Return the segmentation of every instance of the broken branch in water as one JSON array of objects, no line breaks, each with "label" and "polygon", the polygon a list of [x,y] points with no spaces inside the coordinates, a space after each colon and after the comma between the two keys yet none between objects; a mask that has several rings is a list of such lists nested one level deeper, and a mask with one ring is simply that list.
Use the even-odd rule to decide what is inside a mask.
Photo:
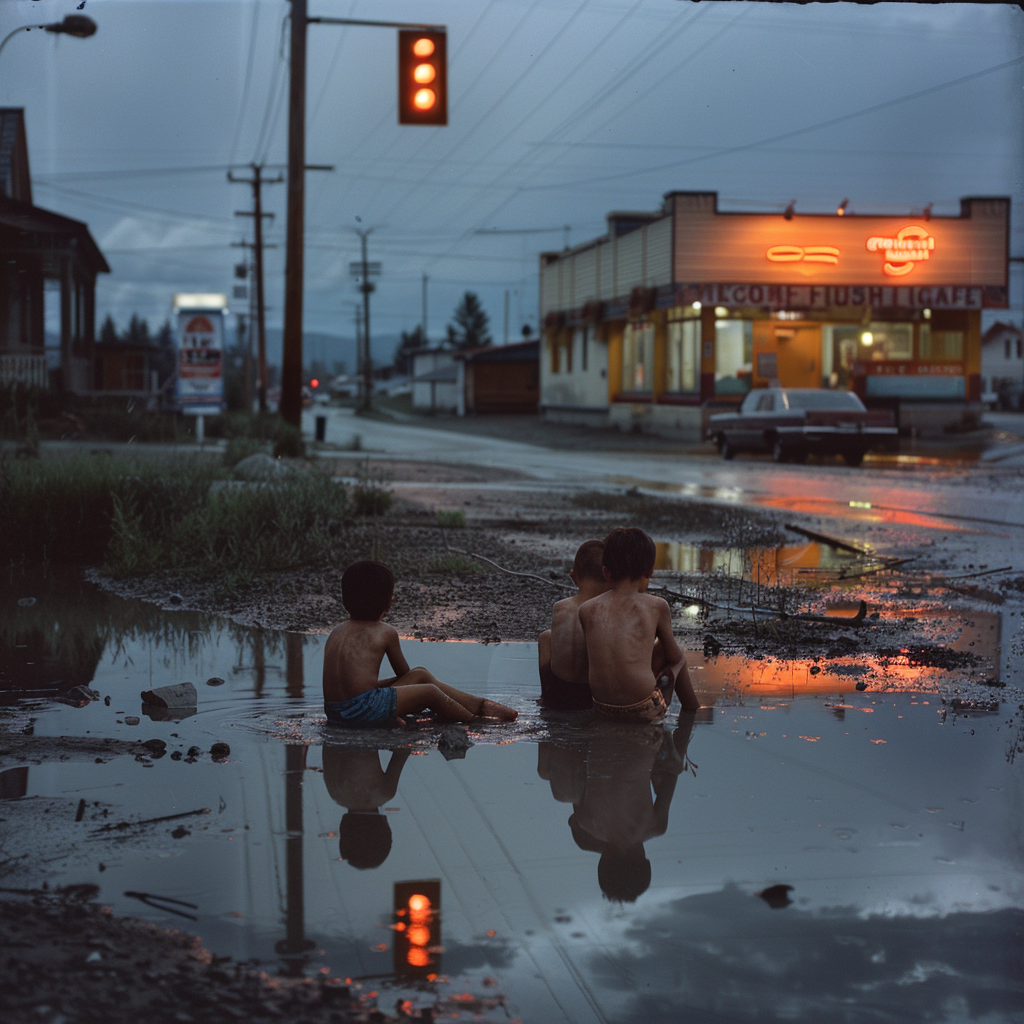
[{"label": "broken branch in water", "polygon": [[489,564],[505,573],[520,577],[530,578],[554,587],[567,590],[576,589],[568,585],[545,578],[533,573],[515,571],[506,568],[494,561],[478,554],[451,546],[446,540],[446,546],[449,550]]},{"label": "broken branch in water", "polygon": [[824,534],[809,530],[793,524],[784,524],[784,528],[838,550],[842,550],[861,555],[869,554],[866,550],[862,548]]},{"label": "broken branch in water", "polygon": [[208,807],[195,810],[145,819],[139,821],[110,823],[93,830],[93,834],[115,830],[120,830],[169,821],[183,818],[212,813]]}]

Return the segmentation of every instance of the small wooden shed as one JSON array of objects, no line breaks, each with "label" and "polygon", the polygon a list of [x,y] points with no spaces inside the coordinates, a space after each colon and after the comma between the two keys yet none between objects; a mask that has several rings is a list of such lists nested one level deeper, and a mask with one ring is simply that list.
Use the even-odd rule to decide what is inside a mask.
[{"label": "small wooden shed", "polygon": [[513,344],[475,349],[458,353],[460,414],[515,413],[534,413],[538,412],[540,371],[539,364],[539,339]]}]

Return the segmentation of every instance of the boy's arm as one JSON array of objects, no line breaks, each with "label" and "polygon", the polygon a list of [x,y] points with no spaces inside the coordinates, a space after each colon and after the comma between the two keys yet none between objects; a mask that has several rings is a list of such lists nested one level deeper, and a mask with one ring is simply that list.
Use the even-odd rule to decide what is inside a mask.
[{"label": "boy's arm", "polygon": [[694,692],[685,661],[685,655],[672,634],[670,609],[665,599],[657,598],[660,603],[656,634],[661,641],[667,667],[675,677],[675,692],[684,710],[697,710],[701,705]]},{"label": "boy's arm", "polygon": [[396,630],[390,627],[385,653],[392,668],[397,678],[405,675],[411,670],[401,649],[399,636]]}]

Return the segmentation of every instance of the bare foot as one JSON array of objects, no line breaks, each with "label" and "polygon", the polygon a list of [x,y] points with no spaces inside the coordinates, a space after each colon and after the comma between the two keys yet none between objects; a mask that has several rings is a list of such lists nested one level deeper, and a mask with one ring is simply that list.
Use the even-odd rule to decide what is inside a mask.
[{"label": "bare foot", "polygon": [[509,707],[488,699],[482,699],[478,717],[491,718],[509,722],[516,720],[518,716],[518,711]]}]

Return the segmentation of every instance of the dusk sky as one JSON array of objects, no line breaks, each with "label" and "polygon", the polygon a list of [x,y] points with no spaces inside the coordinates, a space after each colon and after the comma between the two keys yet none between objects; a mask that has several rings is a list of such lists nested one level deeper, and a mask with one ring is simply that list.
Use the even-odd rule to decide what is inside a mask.
[{"label": "dusk sky", "polygon": [[[524,322],[537,326],[537,256],[546,250],[579,243],[603,233],[608,210],[655,210],[667,190],[717,190],[723,210],[780,211],[795,198],[797,212],[830,212],[846,197],[853,213],[909,214],[931,202],[936,215],[956,215],[962,195],[1009,195],[1012,199],[1012,255],[1024,255],[1024,12],[1012,5],[694,3],[657,0],[310,0],[310,15],[441,23],[449,27],[449,126],[400,127],[397,118],[395,30],[314,25],[309,28],[307,160],[337,169],[307,174],[306,330],[352,336],[355,291],[347,265],[359,255],[355,226],[372,227],[370,257],[384,264],[372,312],[375,333],[393,335],[420,322],[422,274],[429,274],[429,334],[438,341],[462,292],[478,291],[501,341],[504,295],[509,290],[513,341]],[[0,105],[25,107],[35,204],[86,221],[113,269],[99,280],[97,308],[123,325],[135,311],[157,326],[168,314],[175,291],[231,291],[233,265],[243,253],[230,244],[252,236],[248,187],[226,183],[226,168],[262,160],[273,177],[286,159],[288,4],[282,0],[86,0],[84,10],[100,27],[87,41],[28,32],[12,38],[0,58]],[[282,323],[285,188],[265,188],[265,208],[277,214],[267,236],[268,325]],[[60,19],[80,6],[78,0],[0,0],[0,31]],[[1011,272],[1011,311],[1000,316],[1021,322],[1024,292],[1018,263]],[[476,234],[493,228],[548,232]]]}]

